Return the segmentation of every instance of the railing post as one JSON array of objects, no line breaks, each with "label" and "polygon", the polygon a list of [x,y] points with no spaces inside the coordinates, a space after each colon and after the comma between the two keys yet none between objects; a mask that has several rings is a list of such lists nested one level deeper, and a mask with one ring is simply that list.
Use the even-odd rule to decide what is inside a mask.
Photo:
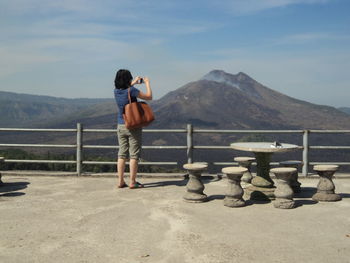
[{"label": "railing post", "polygon": [[192,163],[193,161],[193,128],[192,124],[187,124],[187,163]]},{"label": "railing post", "polygon": [[307,176],[308,175],[309,159],[309,130],[304,130],[303,137],[303,161],[302,172],[303,176]]},{"label": "railing post", "polygon": [[81,123],[77,123],[77,141],[76,146],[77,144],[76,153],[76,171],[78,176],[80,176],[82,172],[82,141],[83,143],[82,125]]}]

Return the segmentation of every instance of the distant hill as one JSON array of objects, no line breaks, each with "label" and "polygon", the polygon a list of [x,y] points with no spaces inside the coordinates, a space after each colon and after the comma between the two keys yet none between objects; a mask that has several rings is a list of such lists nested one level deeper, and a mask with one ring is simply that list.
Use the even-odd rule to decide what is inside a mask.
[{"label": "distant hill", "polygon": [[[184,127],[188,122],[198,127],[224,129],[346,129],[350,128],[350,116],[334,107],[314,104],[293,98],[268,88],[241,72],[235,75],[219,70],[213,70],[199,80],[189,83],[178,89],[168,93],[160,99],[150,103],[156,115],[156,121],[149,127],[166,128],[175,128]],[[76,122],[84,123],[85,127],[98,128],[110,128],[115,125],[116,115],[116,108],[114,100],[81,100],[82,104],[77,100],[58,99],[65,103],[67,112],[59,114],[46,123],[46,126],[62,128],[75,126]],[[41,102],[42,108],[49,107],[45,103]],[[56,109],[64,109],[61,103]],[[49,103],[50,107],[56,104]]]},{"label": "distant hill", "polygon": [[77,112],[81,111],[88,108],[91,109],[98,103],[107,103],[109,99],[69,99],[46,96],[31,95],[0,91],[0,127],[23,127],[44,126],[61,119],[63,121],[68,116],[72,116]]},{"label": "distant hill", "polygon": [[[187,123],[192,123],[195,127],[223,129],[350,129],[350,116],[334,107],[314,104],[293,98],[268,88],[253,79],[244,73],[230,74],[220,70],[213,70],[197,81],[191,82],[178,89],[168,93],[160,99],[150,103],[155,113],[156,120],[149,128],[178,128],[185,127]],[[113,98],[109,99],[70,99],[12,93],[8,92],[0,92],[0,127],[27,127],[70,128],[75,127],[78,121],[88,128],[111,128],[116,126],[116,106]]]},{"label": "distant hill", "polygon": [[350,114],[350,107],[342,107],[338,108],[339,110],[345,113]]}]

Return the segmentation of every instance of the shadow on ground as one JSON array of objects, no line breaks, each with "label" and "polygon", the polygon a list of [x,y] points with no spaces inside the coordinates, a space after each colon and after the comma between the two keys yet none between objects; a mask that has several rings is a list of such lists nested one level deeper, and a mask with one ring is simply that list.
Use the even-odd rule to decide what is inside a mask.
[{"label": "shadow on ground", "polygon": [[179,186],[186,186],[186,185],[188,181],[187,179],[183,179],[181,180],[176,180],[162,181],[149,183],[145,183],[143,184],[145,188],[157,187],[174,186],[172,185]]},{"label": "shadow on ground", "polygon": [[225,195],[212,195],[208,196],[207,200],[209,201],[218,200],[223,200],[225,197]]},{"label": "shadow on ground", "polygon": [[311,200],[294,200],[295,202],[295,208],[300,207],[304,205],[314,205],[318,203],[317,201]]},{"label": "shadow on ground", "polygon": [[318,188],[312,187],[302,187],[300,193],[295,193],[294,197],[297,198],[310,198],[316,193],[317,189]]},{"label": "shadow on ground", "polygon": [[[178,180],[158,181],[160,182],[145,183],[143,184],[145,188],[157,187],[174,186],[172,185],[179,186],[186,186],[188,182],[188,174],[184,179]],[[220,177],[206,176],[202,176],[202,178],[201,179],[203,184],[208,184],[213,182],[220,181],[221,179]]]},{"label": "shadow on ground", "polygon": [[17,192],[17,191],[25,189],[29,183],[27,182],[12,182],[8,183],[5,183],[1,184],[0,189],[0,197],[15,197],[25,195],[25,193],[21,192]]},{"label": "shadow on ground", "polygon": [[343,198],[350,198],[350,194],[348,193],[340,193],[339,195]]}]

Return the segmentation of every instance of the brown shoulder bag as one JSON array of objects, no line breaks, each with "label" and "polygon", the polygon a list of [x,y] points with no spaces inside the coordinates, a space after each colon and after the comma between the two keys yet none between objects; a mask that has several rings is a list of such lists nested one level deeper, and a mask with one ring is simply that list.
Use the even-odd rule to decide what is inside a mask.
[{"label": "brown shoulder bag", "polygon": [[154,116],[153,112],[151,108],[147,103],[143,102],[131,102],[130,87],[128,90],[128,97],[129,103],[124,107],[124,111],[123,116],[126,128],[128,129],[132,129],[144,127],[148,125],[155,119]]}]

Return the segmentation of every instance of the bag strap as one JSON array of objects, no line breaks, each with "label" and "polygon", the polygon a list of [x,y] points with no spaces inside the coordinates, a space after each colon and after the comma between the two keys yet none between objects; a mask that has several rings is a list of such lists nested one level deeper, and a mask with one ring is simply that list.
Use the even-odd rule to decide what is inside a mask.
[{"label": "bag strap", "polygon": [[130,89],[131,89],[129,86],[128,91],[128,96],[129,104],[131,104],[131,100]]}]

